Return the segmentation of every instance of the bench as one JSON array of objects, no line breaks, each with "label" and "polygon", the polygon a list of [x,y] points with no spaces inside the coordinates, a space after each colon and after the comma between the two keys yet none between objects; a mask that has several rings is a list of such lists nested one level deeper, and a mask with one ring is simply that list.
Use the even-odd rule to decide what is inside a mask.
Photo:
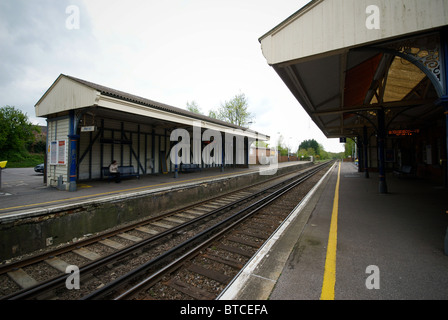
[{"label": "bench", "polygon": [[181,171],[184,172],[200,171],[202,171],[202,169],[199,164],[181,164]]},{"label": "bench", "polygon": [[411,176],[412,174],[412,167],[407,165],[403,165],[400,170],[394,170],[394,174],[400,177],[401,176]]},{"label": "bench", "polygon": [[[119,165],[118,170],[120,174],[120,179],[125,178],[132,177],[136,177],[139,179],[140,177],[138,173],[136,173],[133,166],[120,166]],[[116,177],[110,174],[109,167],[102,167],[103,178],[107,178],[109,182]]]}]

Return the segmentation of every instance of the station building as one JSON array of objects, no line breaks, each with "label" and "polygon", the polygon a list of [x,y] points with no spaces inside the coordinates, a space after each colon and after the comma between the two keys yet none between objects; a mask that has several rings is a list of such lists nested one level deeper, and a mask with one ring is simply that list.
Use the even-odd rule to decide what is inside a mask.
[{"label": "station building", "polygon": [[386,172],[395,172],[429,178],[441,184],[447,183],[447,140],[448,94],[448,2],[443,0],[420,1],[416,0],[313,0],[260,38],[263,55],[301,105],[328,138],[354,139],[357,143],[360,169],[368,175],[369,170],[379,171],[379,188],[381,193],[387,193]]},{"label": "station building", "polygon": [[[199,169],[219,166],[223,169],[230,165],[248,166],[250,145],[257,140],[268,140],[268,137],[252,130],[120,91],[67,75],[61,74],[37,103],[35,107],[36,116],[47,118],[47,137],[46,182],[48,186],[54,186],[64,190],[75,191],[77,182],[87,180],[104,178],[104,168],[108,167],[113,160],[117,161],[119,166],[131,167],[136,175],[146,175],[177,172],[182,169],[181,159],[183,155],[181,151],[176,150],[179,157],[175,162],[171,161],[171,149],[181,142],[189,146],[190,160]],[[218,144],[220,159],[209,159],[216,151],[212,149],[208,159],[202,157],[202,153],[208,144],[213,142]],[[183,128],[189,135],[179,139],[170,139],[172,131]],[[204,132],[210,133],[205,137]]]}]

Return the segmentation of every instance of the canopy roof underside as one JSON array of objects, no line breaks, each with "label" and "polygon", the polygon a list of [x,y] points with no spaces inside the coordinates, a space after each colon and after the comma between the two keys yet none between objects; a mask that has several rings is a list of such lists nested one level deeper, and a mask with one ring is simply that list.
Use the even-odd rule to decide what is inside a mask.
[{"label": "canopy roof underside", "polygon": [[[276,71],[314,121],[328,138],[360,136],[364,126],[374,127],[376,122],[376,111],[381,108],[385,109],[389,129],[403,129],[420,125],[424,122],[431,122],[432,117],[440,113],[442,108],[437,108],[435,104],[439,97],[431,78],[437,79],[440,72],[440,65],[438,51],[434,53],[424,47],[413,46],[405,47],[398,47],[399,50],[408,52],[409,58],[405,54],[395,55],[401,51],[393,51],[389,44],[381,46],[355,49],[338,54],[287,65],[273,66]],[[416,56],[427,64],[430,58],[435,58],[431,62],[434,67],[424,71],[411,61]],[[427,77],[429,72],[434,73],[434,77]]]},{"label": "canopy roof underside", "polygon": [[[265,57],[309,115],[328,138],[361,136],[364,126],[373,131],[377,129],[377,111],[383,109],[385,113],[387,129],[410,129],[431,123],[444,112],[437,104],[438,99],[445,93],[441,43],[442,33],[447,24],[448,4],[438,1],[430,2],[434,7],[424,7],[424,3],[411,0],[375,1],[386,17],[394,9],[394,16],[402,16],[402,20],[390,21],[381,20],[381,30],[369,32],[364,25],[365,21],[356,17],[366,17],[365,8],[360,3],[350,0],[341,3],[336,0],[315,0],[310,3],[265,35],[260,40]],[[407,15],[416,15],[415,25],[407,22]],[[355,17],[351,24],[346,17]],[[344,16],[343,10],[353,10]],[[406,26],[406,31],[399,26]],[[342,6],[339,10],[338,3]]]}]

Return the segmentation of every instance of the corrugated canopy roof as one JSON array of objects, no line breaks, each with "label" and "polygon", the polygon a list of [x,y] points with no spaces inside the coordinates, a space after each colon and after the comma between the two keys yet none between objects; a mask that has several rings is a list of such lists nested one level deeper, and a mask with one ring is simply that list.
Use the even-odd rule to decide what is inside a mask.
[{"label": "corrugated canopy roof", "polygon": [[233,128],[243,130],[248,130],[246,128],[239,126],[223,121],[192,112],[155,101],[118,90],[114,89],[94,83],[67,75],[62,75],[98,91],[102,94],[108,96],[122,100],[142,105],[185,116],[214,123]]},{"label": "corrugated canopy roof", "polygon": [[171,127],[175,126],[184,127],[188,127],[199,126],[205,129],[211,129],[232,134],[242,135],[243,134],[248,137],[261,140],[269,140],[269,137],[256,131],[189,111],[108,87],[67,75],[61,74],[50,87],[36,104],[36,115],[40,117],[56,116],[65,113],[70,110],[74,110],[92,107],[101,107],[103,114],[105,112],[116,117],[126,118],[132,121],[128,116],[138,116],[141,121],[166,127]]}]

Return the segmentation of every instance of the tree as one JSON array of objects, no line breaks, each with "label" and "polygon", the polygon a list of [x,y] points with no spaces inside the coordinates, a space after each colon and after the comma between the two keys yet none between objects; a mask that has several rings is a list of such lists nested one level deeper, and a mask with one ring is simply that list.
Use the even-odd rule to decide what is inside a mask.
[{"label": "tree", "polygon": [[299,150],[302,149],[308,150],[310,148],[314,150],[314,154],[307,154],[310,155],[320,155],[321,150],[319,144],[316,140],[312,139],[308,140],[306,140],[302,142],[299,146]]},{"label": "tree", "polygon": [[29,122],[27,115],[14,107],[8,106],[0,108],[0,154],[3,157],[15,157],[18,155],[27,154],[26,145],[33,141],[34,136],[33,131],[40,131],[39,127]]},{"label": "tree", "polygon": [[244,93],[240,93],[230,100],[225,102],[220,107],[217,112],[211,111],[210,114],[211,116],[216,115],[216,118],[242,127],[247,126],[254,117],[255,116],[248,111],[248,102],[247,98]]},{"label": "tree", "polygon": [[208,115],[209,117],[214,119],[218,119],[218,116],[216,112],[212,110],[209,110],[209,115]]},{"label": "tree", "polygon": [[188,102],[187,103],[187,110],[194,113],[201,114],[202,114],[202,112],[198,105],[195,101],[190,102],[192,103]]},{"label": "tree", "polygon": [[287,156],[288,154],[288,149],[284,140],[284,139],[283,135],[280,135],[277,144],[277,152],[282,156]]},{"label": "tree", "polygon": [[320,151],[319,158],[321,160],[326,160],[330,158],[330,154],[325,150],[323,145],[321,144],[319,144]]},{"label": "tree", "polygon": [[307,151],[308,156],[311,156],[315,157],[316,155],[315,149],[311,148],[309,148],[305,151]]},{"label": "tree", "polygon": [[351,139],[347,139],[347,141],[344,146],[345,150],[345,158],[348,158],[354,156],[355,145],[355,141],[354,140],[350,138]]},{"label": "tree", "polygon": [[307,158],[308,156],[307,151],[304,149],[299,149],[298,151],[298,155],[299,159]]}]

